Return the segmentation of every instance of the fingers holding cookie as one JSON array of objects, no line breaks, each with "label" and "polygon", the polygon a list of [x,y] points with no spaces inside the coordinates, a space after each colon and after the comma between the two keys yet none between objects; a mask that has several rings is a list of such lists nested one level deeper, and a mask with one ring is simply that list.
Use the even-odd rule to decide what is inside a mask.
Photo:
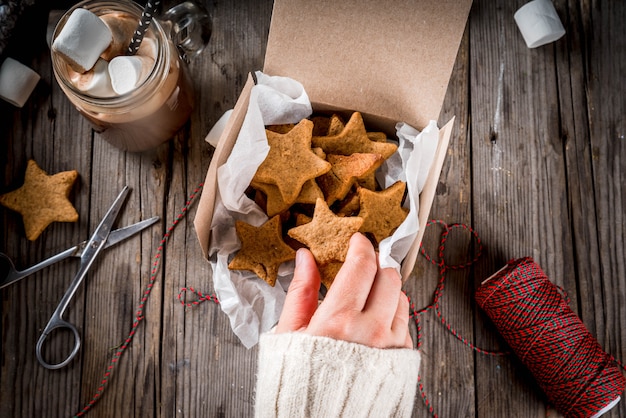
[{"label": "fingers holding cookie", "polygon": [[312,335],[325,336],[378,348],[413,347],[408,328],[409,310],[408,298],[401,292],[401,281],[398,273],[393,269],[381,269],[378,264],[377,255],[370,241],[361,234],[356,232],[351,239],[347,257],[326,297],[312,317],[304,331]]},{"label": "fingers holding cookie", "polygon": [[365,236],[360,233],[355,233],[351,238],[346,259],[334,280],[333,285],[328,291],[325,300],[329,304],[335,306],[339,309],[348,306],[355,310],[362,311],[366,305],[377,273],[378,266],[377,255],[371,243]]}]

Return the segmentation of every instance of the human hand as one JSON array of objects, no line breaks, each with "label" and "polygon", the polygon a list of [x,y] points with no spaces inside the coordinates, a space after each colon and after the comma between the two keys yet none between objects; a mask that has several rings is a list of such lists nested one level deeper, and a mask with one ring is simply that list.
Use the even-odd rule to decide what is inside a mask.
[{"label": "human hand", "polygon": [[408,329],[409,311],[409,302],[405,294],[401,291],[402,281],[396,270],[391,268],[381,269],[378,263],[378,257],[370,241],[362,234],[356,233],[351,238],[346,260],[338,273],[323,302],[318,306],[318,293],[320,285],[320,275],[315,261],[310,251],[301,248],[297,253],[294,276],[287,293],[286,300],[276,329],[276,333],[299,331],[314,335],[353,342],[376,348],[413,348],[413,343]]}]

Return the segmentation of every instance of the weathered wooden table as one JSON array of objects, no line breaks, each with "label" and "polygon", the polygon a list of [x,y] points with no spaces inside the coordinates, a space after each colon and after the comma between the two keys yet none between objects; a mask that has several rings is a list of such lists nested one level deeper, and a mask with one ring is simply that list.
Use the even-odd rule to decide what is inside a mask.
[{"label": "weathered wooden table", "polygon": [[[160,241],[205,175],[214,150],[203,139],[218,118],[235,103],[248,72],[262,68],[273,1],[206,1],[215,26],[209,47],[191,64],[198,103],[189,122],[170,142],[153,151],[137,154],[121,152],[99,139],[62,94],[53,77],[45,35],[47,10],[66,7],[68,2],[40,2],[23,32],[34,34],[34,42],[21,35],[10,48],[11,55],[40,73],[42,80],[22,110],[0,102],[1,193],[20,187],[27,160],[33,157],[48,174],[75,169],[81,174],[71,196],[81,219],[76,223],[53,223],[36,242],[26,241],[20,216],[2,207],[0,251],[9,254],[22,269],[87,238],[124,184],[133,189],[117,224],[124,225],[158,214],[162,223],[103,253],[70,306],[67,317],[79,327],[83,342],[78,358],[61,370],[44,370],[35,359],[36,341],[77,269],[77,260],[65,260],[1,291],[2,364],[0,373],[0,417],[65,417],[78,413],[96,396],[98,400],[88,413],[93,416],[122,417],[190,416],[241,417],[252,416],[257,350],[243,348],[218,305],[208,302],[186,309],[176,297],[184,286],[212,292],[211,272],[200,252],[193,227],[194,203],[159,252]],[[474,228],[486,250],[470,268],[448,272],[441,304],[442,315],[460,334],[483,349],[502,349],[502,340],[474,303],[473,294],[478,284],[510,259],[532,255],[553,281],[568,290],[572,306],[602,346],[619,359],[626,360],[626,138],[626,1],[554,1],[567,33],[560,41],[535,49],[526,48],[512,15],[525,1],[474,1],[440,118],[443,122],[456,115],[456,125],[430,217],[449,224],[458,223]],[[422,385],[435,414],[444,417],[530,417],[552,414],[536,384],[515,358],[484,356],[452,337],[433,312],[422,315]],[[438,279],[438,268],[421,256],[405,289],[418,308],[430,304]],[[465,227],[451,231],[445,250],[448,265],[472,260],[477,242]],[[428,226],[423,247],[436,257],[441,225]],[[118,361],[111,361],[131,330],[137,315],[143,316],[131,344]],[[144,304],[140,303],[150,282],[155,255],[162,255],[150,296]],[[418,391],[414,416],[430,415]],[[626,402],[622,402],[606,416],[626,417]],[[62,334],[53,342],[60,350],[69,343]]]}]

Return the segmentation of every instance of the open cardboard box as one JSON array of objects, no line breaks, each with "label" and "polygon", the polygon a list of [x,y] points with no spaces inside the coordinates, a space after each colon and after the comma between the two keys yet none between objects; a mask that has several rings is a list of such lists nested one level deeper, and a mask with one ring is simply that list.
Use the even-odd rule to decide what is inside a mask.
[{"label": "open cardboard box", "polygon": [[[396,0],[392,2],[369,0],[336,2],[331,0],[275,0],[263,72],[268,75],[289,77],[303,84],[315,112],[360,111],[369,130],[381,130],[394,138],[396,122],[403,122],[421,130],[432,120],[438,119],[471,5],[471,0]],[[194,223],[203,255],[207,257],[217,189],[217,170],[229,157],[245,117],[254,80],[250,75],[223,132],[210,164]],[[401,273],[404,281],[412,272],[432,204],[454,123],[453,117],[440,131],[439,143],[425,184],[420,195],[418,216],[420,227],[418,234],[402,264]]]}]

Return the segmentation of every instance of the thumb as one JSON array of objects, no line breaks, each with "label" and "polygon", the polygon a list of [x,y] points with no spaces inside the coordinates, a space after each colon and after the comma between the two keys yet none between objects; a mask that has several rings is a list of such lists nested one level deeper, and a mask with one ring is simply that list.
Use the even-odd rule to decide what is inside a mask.
[{"label": "thumb", "polygon": [[288,290],[284,306],[275,333],[296,331],[307,327],[318,306],[318,294],[320,286],[320,275],[314,258],[312,254],[309,250],[302,248],[297,251],[295,265],[294,276]]}]

